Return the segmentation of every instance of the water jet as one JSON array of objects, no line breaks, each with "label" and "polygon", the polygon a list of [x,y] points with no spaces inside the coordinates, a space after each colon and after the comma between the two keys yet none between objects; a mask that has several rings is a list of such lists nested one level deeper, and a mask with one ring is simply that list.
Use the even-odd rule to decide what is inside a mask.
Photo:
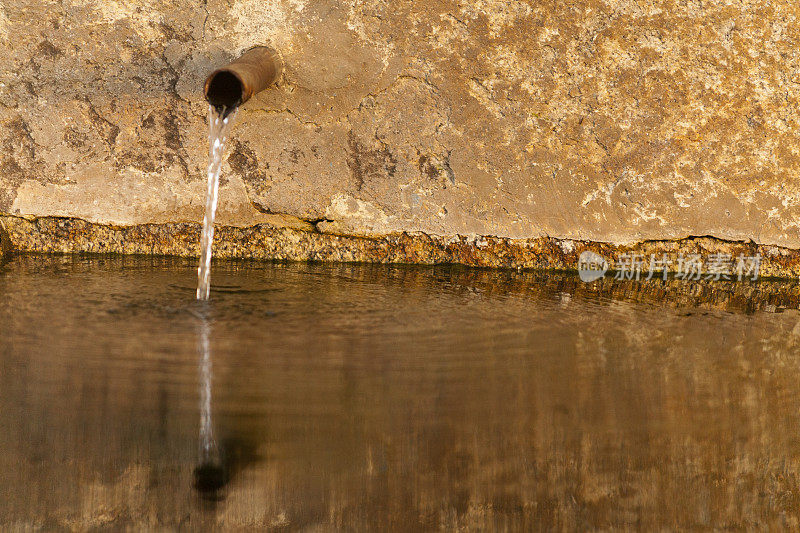
[{"label": "water jet", "polygon": [[209,160],[205,211],[200,245],[201,249],[200,262],[198,269],[198,279],[197,300],[208,300],[210,292],[210,276],[214,223],[218,199],[219,178],[227,133],[233,121],[237,108],[253,96],[276,82],[282,72],[283,64],[278,53],[268,46],[257,46],[250,49],[229,64],[212,72],[205,81],[204,93],[209,105]]}]

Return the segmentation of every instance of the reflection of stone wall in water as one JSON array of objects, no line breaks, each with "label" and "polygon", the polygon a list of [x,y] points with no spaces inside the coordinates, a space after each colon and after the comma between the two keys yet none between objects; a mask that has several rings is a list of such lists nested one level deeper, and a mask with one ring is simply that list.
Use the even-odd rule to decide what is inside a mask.
[{"label": "reflection of stone wall in water", "polygon": [[210,2],[202,10],[193,2],[79,0],[57,10],[49,4],[10,0],[0,8],[0,69],[6,73],[0,85],[0,213],[72,216],[114,224],[201,220],[206,144],[205,106],[199,89],[206,73],[252,44],[269,43],[282,51],[288,68],[279,88],[256,97],[243,108],[223,173],[221,224],[300,223],[272,212],[314,221],[321,232],[382,233],[411,229],[439,235],[472,234],[525,238],[543,235],[615,242],[700,235],[800,247],[796,143],[799,83],[797,2],[671,2],[549,1],[410,2],[306,0]]},{"label": "reflection of stone wall in water", "polygon": [[[647,284],[619,284],[602,299],[586,298],[587,286],[570,277],[464,270],[286,265],[260,271],[259,279],[314,271],[313,291],[328,309],[365,286],[415,304],[404,312],[443,316],[442,309],[462,309],[447,321],[469,320],[464,302],[480,307],[487,316],[501,317],[507,332],[528,331],[529,337],[501,334],[493,327],[454,344],[447,355],[408,351],[420,339],[399,337],[390,354],[374,355],[381,339],[365,340],[365,328],[342,342],[344,314],[322,312],[314,334],[288,345],[279,333],[285,350],[247,352],[251,346],[238,342],[218,357],[214,393],[219,441],[247,461],[231,482],[226,498],[211,512],[199,512],[191,492],[199,415],[193,379],[141,379],[145,376],[196,376],[197,360],[191,335],[184,349],[161,353],[128,343],[110,358],[69,358],[39,351],[22,363],[3,358],[0,373],[0,426],[18,430],[0,432],[0,526],[38,525],[44,529],[105,527],[254,527],[380,529],[388,524],[416,529],[514,529],[701,528],[719,525],[736,528],[796,528],[798,516],[798,415],[796,385],[800,371],[796,312],[745,314],[713,312],[735,309],[717,301],[690,300],[703,291],[689,290],[689,302],[712,310],[689,318],[657,306],[659,283],[648,297]],[[148,272],[195,262],[127,258],[95,260],[52,258],[62,271],[48,283],[62,283],[64,271],[97,288],[110,282],[97,271],[123,272],[125,281],[144,264]],[[112,281],[120,313],[133,313],[132,327],[154,310],[129,304],[164,299],[162,290]],[[6,277],[7,309],[31,309],[25,295],[42,280],[23,269]],[[75,328],[85,317],[53,307],[46,319]],[[173,331],[191,331],[194,317],[165,308]],[[27,261],[31,270],[52,271],[37,258],[21,257],[10,268]],[[452,365],[452,354],[473,354],[472,365]],[[151,348],[161,345],[157,336],[133,330]],[[320,341],[321,332],[330,332],[324,353],[307,349]],[[555,312],[545,328],[535,315]],[[307,291],[309,286],[288,284],[286,290]],[[148,328],[162,320],[158,315],[143,322]],[[359,315],[373,325],[375,316]]]}]

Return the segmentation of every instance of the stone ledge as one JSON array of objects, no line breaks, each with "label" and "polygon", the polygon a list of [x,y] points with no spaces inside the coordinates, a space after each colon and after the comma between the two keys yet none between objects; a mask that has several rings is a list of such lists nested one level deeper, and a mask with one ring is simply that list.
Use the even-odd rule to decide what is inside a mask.
[{"label": "stone ledge", "polygon": [[1,217],[0,220],[0,259],[11,250],[11,242],[9,237],[4,228],[4,226]]},{"label": "stone ledge", "polygon": [[[426,264],[458,264],[475,267],[525,269],[576,270],[580,252],[591,250],[614,262],[623,254],[661,255],[698,254],[705,257],[714,254],[729,254],[733,257],[761,255],[760,277],[798,278],[800,274],[800,250],[749,242],[729,241],[707,236],[668,240],[658,240],[627,244],[615,244],[547,237],[519,240],[489,236],[459,236],[446,237],[416,233],[398,233],[377,237],[338,235],[261,224],[247,227],[218,226],[215,235],[214,255],[218,258],[242,258],[272,260]],[[97,224],[74,218],[44,217],[23,217],[0,214],[0,223],[4,227],[14,252],[139,254],[195,257],[199,255],[200,224],[184,223],[150,224],[123,226]]]}]

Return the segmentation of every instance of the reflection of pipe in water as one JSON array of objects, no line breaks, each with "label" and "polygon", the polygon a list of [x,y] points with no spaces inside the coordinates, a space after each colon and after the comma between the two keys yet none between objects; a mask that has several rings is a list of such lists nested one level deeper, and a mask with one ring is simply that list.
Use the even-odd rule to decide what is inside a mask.
[{"label": "reflection of pipe in water", "polygon": [[210,325],[206,314],[202,313],[199,317],[201,321],[198,333],[198,353],[200,357],[200,423],[199,446],[199,463],[194,472],[195,481],[194,486],[198,491],[212,497],[228,482],[228,473],[223,460],[222,454],[215,440],[212,416],[212,366],[210,344]]},{"label": "reflection of pipe in water", "polygon": [[257,46],[248,50],[237,59],[227,65],[212,72],[206,80],[204,88],[205,96],[209,103],[220,111],[227,110],[225,114],[245,102],[255,94],[276,82],[283,70],[283,64],[277,52],[271,48],[264,46]]}]

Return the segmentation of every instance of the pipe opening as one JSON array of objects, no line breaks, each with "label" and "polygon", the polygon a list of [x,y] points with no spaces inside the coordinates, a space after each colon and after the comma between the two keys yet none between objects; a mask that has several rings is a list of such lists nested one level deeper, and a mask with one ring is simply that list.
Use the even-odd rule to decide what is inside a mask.
[{"label": "pipe opening", "polygon": [[221,107],[231,109],[242,103],[244,88],[242,83],[238,77],[229,71],[222,70],[213,74],[208,83],[206,93],[206,97],[210,104],[218,108]]}]

